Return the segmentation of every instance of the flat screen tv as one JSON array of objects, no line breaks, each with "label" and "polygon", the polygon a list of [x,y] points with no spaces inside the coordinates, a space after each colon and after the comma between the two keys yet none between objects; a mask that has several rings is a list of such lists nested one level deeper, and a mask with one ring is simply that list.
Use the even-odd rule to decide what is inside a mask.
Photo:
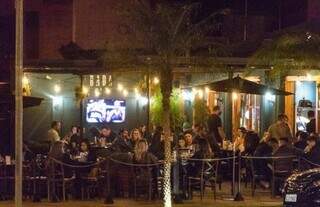
[{"label": "flat screen tv", "polygon": [[86,119],[87,123],[122,123],[125,121],[126,109],[126,104],[125,100],[113,99],[90,99],[87,101],[86,108]]}]

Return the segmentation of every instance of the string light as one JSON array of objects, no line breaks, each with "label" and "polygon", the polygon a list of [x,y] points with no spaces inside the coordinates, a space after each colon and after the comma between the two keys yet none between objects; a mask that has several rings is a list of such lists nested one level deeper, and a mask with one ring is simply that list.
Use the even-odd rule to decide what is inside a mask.
[{"label": "string light", "polygon": [[96,88],[94,92],[96,97],[99,97],[100,96],[100,92],[99,89]]},{"label": "string light", "polygon": [[52,77],[48,75],[47,75],[44,77],[48,80],[52,80]]},{"label": "string light", "polygon": [[128,95],[128,91],[124,89],[123,92],[123,94],[126,98]]},{"label": "string light", "polygon": [[29,80],[25,75],[22,79],[22,84],[25,85],[29,84]]},{"label": "string light", "polygon": [[123,91],[123,85],[119,83],[117,87],[118,91]]},{"label": "string light", "polygon": [[154,77],[153,82],[155,84],[159,84],[160,81],[158,77]]},{"label": "string light", "polygon": [[89,91],[87,87],[83,87],[82,89],[82,93],[85,95],[87,95]]},{"label": "string light", "polygon": [[60,85],[56,84],[55,83],[54,88],[55,93],[60,93],[61,89]]},{"label": "string light", "polygon": [[312,77],[310,73],[308,73],[306,74],[307,80],[311,81],[312,79]]},{"label": "string light", "polygon": [[203,99],[204,93],[203,95],[203,90],[199,89],[198,92],[198,97],[201,99]]},{"label": "string light", "polygon": [[105,92],[108,96],[111,92],[110,88],[105,88]]},{"label": "string light", "polygon": [[232,98],[233,100],[237,100],[238,98],[238,94],[235,92],[232,93]]}]

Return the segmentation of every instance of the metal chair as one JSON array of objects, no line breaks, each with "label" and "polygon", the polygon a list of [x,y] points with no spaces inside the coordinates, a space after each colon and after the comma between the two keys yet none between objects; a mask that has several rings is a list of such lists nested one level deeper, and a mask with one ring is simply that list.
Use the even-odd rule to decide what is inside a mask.
[{"label": "metal chair", "polygon": [[62,194],[62,200],[65,201],[66,199],[66,191],[72,189],[74,184],[75,176],[73,172],[72,175],[67,176],[65,166],[61,163],[57,163],[55,160],[49,159],[49,174],[48,179],[49,177],[48,184],[49,200],[53,201],[57,199],[56,195],[57,191],[61,190]]},{"label": "metal chair", "polygon": [[156,179],[156,177],[153,172],[154,172],[154,169],[155,168],[146,166],[147,167],[138,166],[140,167],[133,167],[134,175],[133,179],[134,189],[134,196],[136,200],[138,195],[138,190],[142,191],[143,192],[147,192],[148,201],[152,199],[152,193],[156,183],[155,177]]},{"label": "metal chair", "polygon": [[198,187],[200,191],[200,199],[202,200],[204,195],[205,189],[205,187],[210,187],[213,191],[214,195],[214,199],[216,199],[216,188],[219,178],[218,179],[219,176],[218,171],[219,161],[216,160],[212,161],[206,160],[202,160],[204,161],[194,161],[197,162],[201,162],[201,170],[199,175],[197,176],[189,176],[188,179],[188,190],[189,198],[192,199],[193,195],[193,188]]}]

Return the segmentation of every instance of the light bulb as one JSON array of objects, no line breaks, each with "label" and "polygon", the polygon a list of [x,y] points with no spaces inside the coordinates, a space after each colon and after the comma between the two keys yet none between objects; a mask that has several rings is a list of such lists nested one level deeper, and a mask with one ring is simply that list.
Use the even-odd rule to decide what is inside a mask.
[{"label": "light bulb", "polygon": [[198,90],[198,95],[200,99],[202,99],[204,94],[203,95],[203,90]]},{"label": "light bulb", "polygon": [[119,83],[117,87],[118,91],[122,91],[123,89],[123,85]]},{"label": "light bulb", "polygon": [[155,84],[159,84],[160,81],[158,77],[154,77],[153,83]]},{"label": "light bulb", "polygon": [[29,80],[25,75],[22,79],[23,86],[24,85],[25,85],[29,84]]},{"label": "light bulb", "polygon": [[235,92],[232,93],[232,98],[233,100],[237,100],[238,98],[238,94]]},{"label": "light bulb", "polygon": [[128,91],[127,90],[123,90],[123,94],[126,98],[128,95]]},{"label": "light bulb", "polygon": [[82,93],[86,95],[87,93],[88,95],[88,91],[89,92],[87,87],[83,87],[82,89]]},{"label": "light bulb", "polygon": [[108,96],[111,92],[110,88],[105,88],[105,92]]},{"label": "light bulb", "polygon": [[56,84],[55,86],[54,84],[54,89],[55,93],[60,93],[61,89],[60,85]]},{"label": "light bulb", "polygon": [[94,92],[96,97],[99,97],[100,96],[100,92],[99,89],[96,88]]}]

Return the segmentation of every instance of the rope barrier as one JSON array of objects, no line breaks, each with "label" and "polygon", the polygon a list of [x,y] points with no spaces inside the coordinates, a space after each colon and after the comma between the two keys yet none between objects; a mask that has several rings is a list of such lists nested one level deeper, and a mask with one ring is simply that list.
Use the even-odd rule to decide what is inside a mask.
[{"label": "rope barrier", "polygon": [[162,161],[157,163],[149,164],[143,164],[129,163],[117,160],[110,157],[106,158],[116,163],[129,166],[138,167],[149,167],[162,165],[164,162]]},{"label": "rope barrier", "polygon": [[320,167],[320,164],[317,164],[303,157],[301,157],[301,159],[312,165],[316,167]]},{"label": "rope barrier", "polygon": [[273,160],[280,159],[284,159],[297,158],[297,156],[275,156],[263,157],[259,156],[261,157],[251,156],[241,156],[241,158],[250,159],[275,159]]},{"label": "rope barrier", "polygon": [[66,163],[62,161],[56,159],[52,157],[49,157],[49,159],[54,161],[55,162],[64,166],[66,166],[72,168],[86,168],[93,167],[99,165],[107,160],[105,160],[105,159],[101,161],[90,164],[83,164],[79,162],[79,165],[74,165]]},{"label": "rope barrier", "polygon": [[191,158],[185,160],[196,161],[204,161],[208,162],[213,161],[221,161],[228,160],[232,160],[238,158],[235,156],[231,156],[233,157],[219,158],[215,158],[209,159],[211,158],[201,159],[197,159]]}]

